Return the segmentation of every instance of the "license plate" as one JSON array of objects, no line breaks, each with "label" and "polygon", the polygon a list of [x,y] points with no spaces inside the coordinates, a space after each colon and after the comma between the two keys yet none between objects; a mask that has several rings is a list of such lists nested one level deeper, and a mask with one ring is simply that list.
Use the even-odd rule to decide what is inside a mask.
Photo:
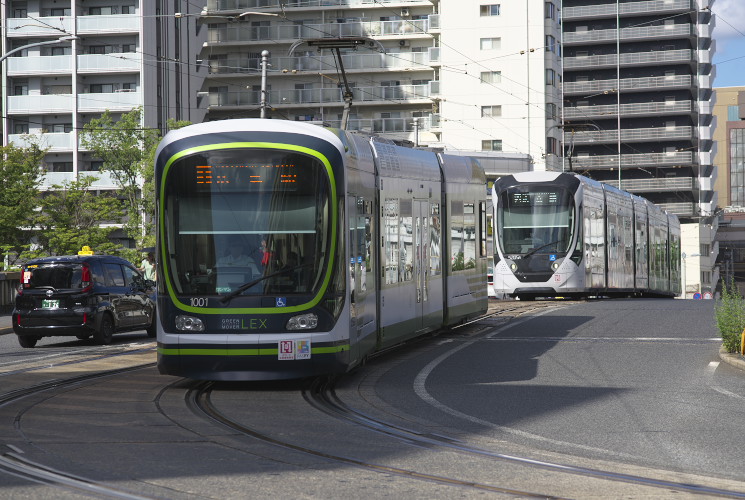
[{"label": "license plate", "polygon": [[57,298],[57,300],[47,299],[43,299],[42,302],[42,308],[46,308],[50,309],[59,308],[60,304],[60,302]]}]

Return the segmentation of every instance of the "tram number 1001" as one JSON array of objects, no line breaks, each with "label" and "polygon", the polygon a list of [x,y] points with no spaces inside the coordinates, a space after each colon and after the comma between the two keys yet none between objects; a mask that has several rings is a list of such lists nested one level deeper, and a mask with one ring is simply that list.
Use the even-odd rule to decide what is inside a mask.
[{"label": "tram number 1001", "polygon": [[190,305],[193,307],[205,307],[209,304],[207,298],[201,297],[193,297],[191,298],[190,299]]}]

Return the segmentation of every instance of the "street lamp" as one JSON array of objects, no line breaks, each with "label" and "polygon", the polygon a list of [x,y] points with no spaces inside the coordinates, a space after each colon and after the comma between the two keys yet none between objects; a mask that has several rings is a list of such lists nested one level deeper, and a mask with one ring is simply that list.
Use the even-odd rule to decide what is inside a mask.
[{"label": "street lamp", "polygon": [[4,60],[11,55],[15,53],[32,47],[46,45],[50,45],[54,44],[63,43],[79,39],[79,37],[72,35],[67,35],[54,40],[44,41],[31,43],[11,50],[1,56],[0,57],[0,63]]}]

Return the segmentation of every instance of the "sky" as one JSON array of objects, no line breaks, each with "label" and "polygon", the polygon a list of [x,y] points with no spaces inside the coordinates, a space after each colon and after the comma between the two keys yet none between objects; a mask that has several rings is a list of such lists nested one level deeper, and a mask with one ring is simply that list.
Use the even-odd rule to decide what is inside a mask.
[{"label": "sky", "polygon": [[717,17],[712,37],[717,41],[713,61],[716,66],[716,76],[713,82],[714,87],[745,86],[745,0],[715,0],[712,4],[711,10]]}]

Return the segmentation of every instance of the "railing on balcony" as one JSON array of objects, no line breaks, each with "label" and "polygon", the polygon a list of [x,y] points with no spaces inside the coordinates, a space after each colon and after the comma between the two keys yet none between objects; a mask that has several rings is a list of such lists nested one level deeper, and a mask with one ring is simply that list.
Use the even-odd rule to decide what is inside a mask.
[{"label": "railing on balcony", "polygon": [[92,72],[115,72],[138,71],[142,60],[141,54],[137,53],[112,53],[103,55],[99,54],[87,54],[77,56],[79,73]]},{"label": "railing on balcony", "polygon": [[[687,113],[692,112],[692,101],[666,101],[664,102],[632,103],[621,105],[621,116],[634,116],[674,114]],[[595,106],[577,106],[564,108],[564,118],[567,120],[593,118],[597,118],[605,116],[616,116],[617,110],[617,105],[597,105]]]},{"label": "railing on balcony", "polygon": [[[675,177],[673,178],[628,179],[622,179],[623,190],[634,193],[643,192],[663,192],[692,191],[694,188],[694,179],[690,177]],[[618,188],[619,183],[617,180],[606,180],[605,183]]]},{"label": "railing on balcony", "polygon": [[[349,130],[368,132],[372,132],[380,134],[407,132],[415,132],[415,120],[419,121],[418,128],[419,132],[428,131],[431,127],[431,118],[428,116],[416,118],[412,117],[396,118],[355,119],[350,119],[347,128]],[[325,120],[330,126],[339,128],[341,125],[341,120]]]},{"label": "railing on balcony", "polygon": [[73,110],[75,96],[71,94],[45,95],[34,95],[8,96],[7,101],[7,113],[14,114],[28,114],[51,113],[57,112],[64,113],[71,113]]},{"label": "railing on balcony", "polygon": [[[397,7],[404,5],[414,6],[419,5],[431,7],[431,2],[424,0],[287,0],[283,2],[283,8],[305,8],[334,7],[338,8],[388,6],[385,4],[393,4]],[[208,0],[207,5],[207,11],[222,10],[261,9],[271,8],[279,9],[276,0]]]},{"label": "railing on balcony", "polygon": [[208,37],[209,42],[214,43],[279,40],[295,40],[305,38],[338,37],[347,37],[352,36],[361,37],[427,34],[429,29],[429,22],[425,19],[411,20],[378,21],[312,24],[288,24],[264,26],[226,25],[221,25],[209,28]]},{"label": "railing on balcony", "polygon": [[74,142],[72,133],[66,133],[45,133],[40,135],[18,134],[9,134],[8,141],[19,147],[28,147],[33,144],[37,144],[42,148],[48,148],[52,151],[72,151]]},{"label": "railing on balcony", "polygon": [[[682,49],[678,50],[672,50],[645,52],[638,52],[621,54],[620,66],[668,63],[682,63],[691,61],[693,55],[691,49]],[[607,54],[603,55],[566,57],[563,59],[565,69],[608,67],[615,67],[617,63],[616,54]]]},{"label": "railing on balcony", "polygon": [[[618,3],[618,13],[623,15],[628,14],[636,14],[681,11],[690,10],[692,7],[691,0],[653,0],[647,1]],[[565,7],[562,12],[562,18],[566,20],[593,17],[616,16],[617,8],[616,2],[611,4],[574,7]]]},{"label": "railing on balcony", "polygon": [[9,76],[31,75],[44,74],[68,74],[72,72],[73,55],[62,55],[60,56],[13,57],[6,59],[7,70]]},{"label": "railing on balcony", "polygon": [[[621,129],[621,140],[624,142],[645,142],[663,140],[690,140],[693,136],[693,127],[689,126],[682,126],[678,127],[659,127],[647,128]],[[618,132],[615,128],[614,130],[592,131],[585,131],[575,132],[573,138],[574,142],[578,144],[605,143],[610,143],[618,141]]]},{"label": "railing on balcony", "polygon": [[[340,105],[344,103],[341,89],[335,87],[333,88],[276,90],[267,92],[267,101],[270,106],[315,104]],[[429,85],[401,85],[395,86],[361,87],[353,88],[354,102],[397,101],[429,100]],[[260,91],[251,91],[242,92],[228,92],[210,93],[208,100],[210,106],[258,106],[260,102]]]},{"label": "railing on balcony", "polygon": [[82,112],[99,111],[109,110],[114,111],[127,111],[142,104],[142,94],[139,92],[115,92],[111,93],[90,93],[78,95],[78,110]]},{"label": "railing on balcony", "polygon": [[[349,71],[362,69],[371,71],[386,68],[405,68],[427,70],[431,70],[427,60],[427,54],[422,52],[404,52],[393,54],[382,54],[376,53],[343,55],[342,60],[345,70]],[[315,52],[305,55],[290,57],[271,57],[270,62],[275,70],[304,71],[313,71],[336,70],[335,58],[331,54],[320,56]],[[260,69],[260,59],[248,59],[244,56],[232,56],[225,59],[215,59],[208,62],[211,74],[259,73]]]},{"label": "railing on balcony", "polygon": [[108,33],[124,33],[139,32],[140,28],[141,16],[137,14],[121,14],[117,15],[99,15],[81,16],[77,17],[77,34],[83,34]]},{"label": "railing on balcony", "polygon": [[[621,40],[629,41],[636,39],[662,38],[679,37],[693,35],[695,31],[693,24],[673,24],[669,25],[633,27],[627,28],[621,28]],[[614,29],[594,30],[575,32],[566,32],[563,36],[563,41],[565,45],[576,43],[599,42],[612,41],[616,40],[618,30]]]},{"label": "railing on balcony", "polygon": [[692,216],[698,215],[698,211],[696,209],[696,204],[691,202],[681,202],[677,203],[658,203],[657,206],[669,212],[679,216],[691,217]]},{"label": "railing on balcony", "polygon": [[[659,153],[633,154],[621,154],[621,167],[650,166],[681,165],[690,165],[693,160],[693,154],[690,150],[683,152]],[[596,156],[577,156],[573,157],[573,165],[575,169],[605,169],[616,168],[618,165],[618,155],[598,155]]]},{"label": "railing on balcony", "polygon": [[[669,88],[687,88],[691,86],[692,80],[692,75],[679,75],[675,76],[668,76],[622,79],[620,83],[622,91],[627,90],[639,90]],[[593,93],[616,90],[617,79],[611,79],[609,80],[598,80],[583,82],[564,82],[563,87],[565,94],[578,94]]]},{"label": "railing on balcony", "polygon": [[42,36],[57,37],[73,32],[74,24],[74,18],[70,16],[64,17],[8,18],[6,22],[6,35],[9,37],[20,36],[24,37],[35,36]]}]

